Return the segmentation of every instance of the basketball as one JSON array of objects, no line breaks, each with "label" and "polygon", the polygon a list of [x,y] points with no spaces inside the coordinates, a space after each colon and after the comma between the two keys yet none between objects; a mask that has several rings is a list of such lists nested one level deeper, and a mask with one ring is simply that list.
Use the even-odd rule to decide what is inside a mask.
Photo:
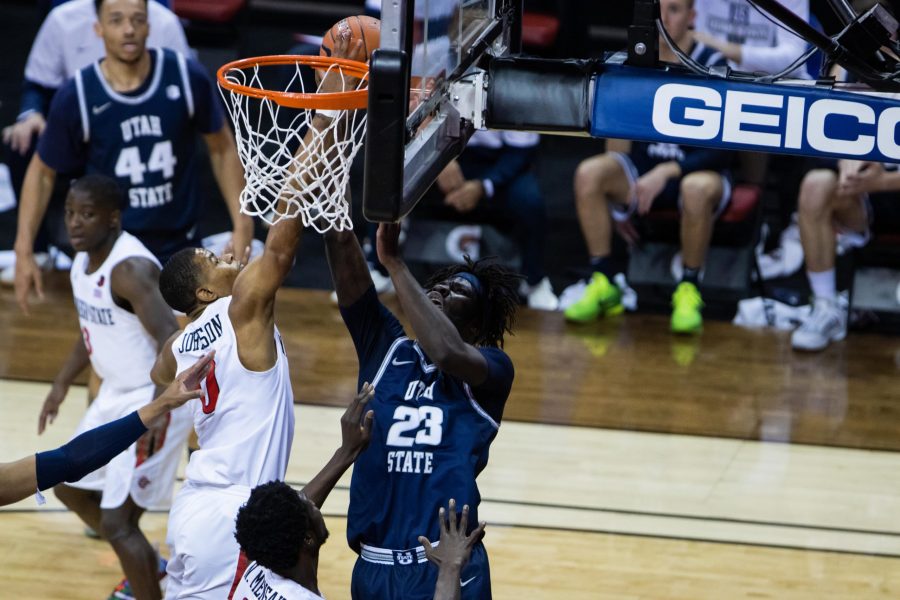
[{"label": "basketball", "polygon": [[363,50],[366,54],[367,60],[371,58],[372,51],[380,46],[380,19],[364,15],[358,15],[345,18],[336,23],[333,27],[324,34],[320,50],[320,56],[331,56],[338,36],[351,36],[351,39],[363,39]]}]

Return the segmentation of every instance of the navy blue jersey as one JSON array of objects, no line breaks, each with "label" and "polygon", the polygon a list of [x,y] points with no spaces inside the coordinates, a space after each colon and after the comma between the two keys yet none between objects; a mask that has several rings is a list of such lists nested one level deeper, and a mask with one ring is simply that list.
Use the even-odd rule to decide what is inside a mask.
[{"label": "navy blue jersey", "polygon": [[197,133],[211,133],[220,130],[224,123],[224,116],[209,78],[200,66],[172,50],[150,49],[151,67],[147,80],[137,89],[127,94],[115,92],[103,77],[99,62],[84,68],[59,91],[52,104],[45,133],[40,140],[37,151],[44,162],[56,171],[98,173],[115,178],[126,193],[128,203],[123,215],[123,228],[140,237],[142,232],[180,231],[192,227],[199,219],[202,203],[195,163],[197,159]]},{"label": "navy blue jersey", "polygon": [[[718,149],[694,147],[662,142],[648,142],[632,141],[629,155],[638,170],[639,175],[643,175],[657,165],[669,161],[677,161],[681,167],[682,175],[701,170],[709,170],[720,171],[729,167],[732,157],[731,153]],[[719,66],[727,66],[727,61],[721,53],[701,43],[694,43],[690,53],[691,58],[705,67]]]},{"label": "navy blue jersey", "polygon": [[487,464],[489,447],[496,435],[503,408],[513,381],[513,366],[508,356],[499,348],[479,348],[490,366],[487,380],[476,388],[437,369],[414,340],[407,338],[400,323],[378,300],[372,287],[356,304],[342,309],[342,315],[354,341],[360,364],[359,382],[370,381],[375,385],[375,395],[369,404],[375,413],[371,444],[356,460],[352,476],[347,528],[348,543],[356,550],[361,543],[381,548],[404,549],[418,546],[417,536],[424,535],[433,540],[439,539],[438,509],[454,497],[459,507],[470,505],[470,528],[477,526],[480,496],[475,479]]}]

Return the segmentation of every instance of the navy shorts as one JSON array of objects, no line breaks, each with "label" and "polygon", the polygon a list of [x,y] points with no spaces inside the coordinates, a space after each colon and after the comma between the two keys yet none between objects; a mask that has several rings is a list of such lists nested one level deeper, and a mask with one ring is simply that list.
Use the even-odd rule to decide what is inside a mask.
[{"label": "navy shorts", "polygon": [[[375,559],[359,557],[353,569],[351,585],[351,597],[355,600],[433,600],[438,572],[438,567],[427,561],[418,562],[415,550],[407,552],[393,552],[394,558]],[[490,570],[486,551],[482,543],[478,543],[473,549],[469,561],[463,569],[460,578],[462,600],[491,600]]]}]

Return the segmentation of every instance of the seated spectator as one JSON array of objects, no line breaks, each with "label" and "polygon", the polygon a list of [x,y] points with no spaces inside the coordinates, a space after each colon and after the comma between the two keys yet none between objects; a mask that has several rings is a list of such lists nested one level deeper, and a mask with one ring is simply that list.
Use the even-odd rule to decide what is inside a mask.
[{"label": "seated spectator", "polygon": [[[565,317],[572,322],[586,322],[601,316],[622,313],[621,291],[612,281],[615,274],[621,271],[611,258],[612,218],[617,222],[617,229],[630,244],[637,243],[637,233],[630,221],[634,214],[645,215],[654,207],[678,207],[681,212],[681,241],[684,267],[682,278],[673,295],[672,331],[678,333],[696,333],[702,328],[702,300],[698,287],[715,219],[725,209],[730,198],[730,177],[726,170],[731,160],[731,154],[717,150],[693,148],[670,143],[612,142],[607,147],[619,149],[584,160],[577,168],[574,185],[578,218],[589,252],[592,277],[581,297],[565,309]],[[708,66],[724,63],[721,56],[693,39],[690,27],[694,17],[691,0],[661,0],[661,16],[667,31],[680,48]],[[662,38],[660,44],[660,60],[674,62],[679,61]]]},{"label": "seated spectator", "polygon": [[[788,67],[808,49],[806,41],[796,36],[746,0],[696,0],[695,40],[723,54],[733,68],[751,72],[777,73]],[[810,18],[809,0],[778,0],[782,5],[807,22]],[[811,78],[802,64],[791,71],[790,76],[806,79]]]},{"label": "seated spectator", "polygon": [[[546,213],[544,201],[532,165],[540,135],[530,132],[504,131],[477,131],[472,137],[462,155],[447,166],[440,174],[431,190],[420,203],[416,214],[476,223],[484,222],[511,221],[515,228],[515,238],[522,256],[522,271],[526,278],[520,291],[529,307],[541,310],[557,310],[558,300],[543,267],[546,232]],[[379,282],[388,279],[382,275],[371,243],[367,255],[378,292],[389,291],[389,286],[378,287]],[[374,227],[369,227],[369,238],[374,240]]]},{"label": "seated spectator", "polygon": [[821,351],[834,341],[845,338],[847,325],[847,313],[837,302],[835,265],[836,247],[836,234],[840,233],[845,243],[852,247],[862,247],[870,240],[870,225],[876,217],[897,203],[896,191],[900,191],[900,175],[896,165],[850,160],[839,160],[836,165],[810,170],[801,183],[798,201],[798,219],[809,284],[813,295],[812,309],[792,335],[792,347],[797,350]]}]

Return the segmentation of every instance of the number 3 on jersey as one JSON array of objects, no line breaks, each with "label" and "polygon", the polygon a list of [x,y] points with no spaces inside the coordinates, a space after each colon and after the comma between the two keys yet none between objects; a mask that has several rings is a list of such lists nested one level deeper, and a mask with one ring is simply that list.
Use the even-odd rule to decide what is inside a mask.
[{"label": "number 3 on jersey", "polygon": [[393,416],[394,422],[388,433],[386,445],[398,447],[411,447],[415,443],[435,446],[440,444],[442,437],[443,411],[439,407],[429,406],[416,407],[401,405],[396,408]]},{"label": "number 3 on jersey", "polygon": [[138,146],[124,147],[120,152],[115,167],[115,176],[130,178],[131,185],[138,185],[144,183],[144,172],[161,172],[166,181],[173,177],[177,160],[172,149],[172,144],[170,140],[166,140],[154,144],[147,164],[143,164]]}]

